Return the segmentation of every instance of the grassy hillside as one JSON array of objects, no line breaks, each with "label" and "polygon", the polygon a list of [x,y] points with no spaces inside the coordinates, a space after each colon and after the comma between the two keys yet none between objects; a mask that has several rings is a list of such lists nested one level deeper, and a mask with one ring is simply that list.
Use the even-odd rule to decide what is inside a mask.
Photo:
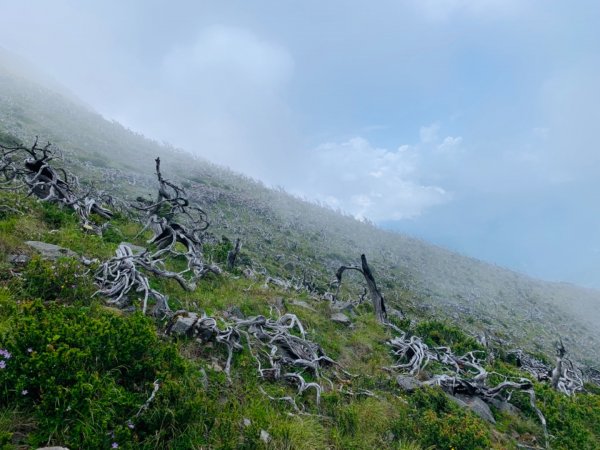
[{"label": "grassy hillside", "polygon": [[[99,264],[112,257],[121,241],[145,247],[151,235],[128,207],[118,210],[101,236],[85,229],[70,209],[24,197],[24,191],[0,190],[0,448],[32,448],[50,443],[74,448],[189,449],[193,448],[348,449],[495,449],[543,448],[546,438],[537,413],[525,391],[515,391],[508,405],[492,405],[487,422],[437,387],[401,389],[390,342],[400,331],[434,349],[452,348],[456,355],[476,355],[494,385],[509,380],[529,383],[547,424],[550,449],[600,449],[600,390],[593,384],[574,396],[564,396],[520,369],[511,350],[521,346],[551,364],[554,343],[560,334],[570,355],[597,366],[599,293],[567,285],[540,282],[371,225],[303,201],[175,149],[151,141],[99,116],[69,95],[43,86],[19,69],[0,69],[0,145],[20,142],[29,146],[37,135],[58,145],[64,152],[63,166],[77,175],[84,191],[91,185],[127,202],[137,197],[156,198],[155,156],[161,156],[163,175],[184,187],[193,203],[206,209],[210,223],[202,248],[206,260],[223,268],[231,242],[240,237],[244,245],[238,266],[219,275],[208,273],[193,291],[146,271],[150,287],[167,296],[171,310],[213,318],[220,331],[257,315],[275,321],[290,313],[302,323],[285,332],[288,339],[305,335],[306,343],[336,362],[311,370],[294,368],[311,387],[301,392],[293,377],[261,376],[270,351],[242,331],[227,374],[228,351],[219,337],[171,334],[174,318],[141,314],[140,294],[130,293],[131,307],[119,310],[97,293]],[[361,252],[366,254],[390,308],[402,309],[405,320],[391,313],[391,326],[378,323],[368,301],[347,310],[348,325],[330,319],[337,310],[328,299],[332,277],[341,264],[357,264]],[[43,258],[25,242],[29,239],[59,245],[76,253],[53,260]],[[413,374],[418,382],[453,373],[440,359]],[[349,274],[340,293],[341,300],[356,300],[362,291],[359,276]],[[311,289],[286,288],[267,283],[268,277],[278,277],[293,284],[310,283]],[[181,270],[182,259],[175,257],[166,262],[167,270]],[[485,333],[492,345],[484,348],[474,337]],[[270,358],[285,358],[285,351],[271,352]],[[97,260],[84,266],[77,255]]]},{"label": "grassy hillside", "polygon": [[[139,313],[139,302],[134,303],[137,312],[127,313],[106,306],[103,298],[94,295],[93,269],[68,256],[54,261],[42,259],[23,241],[33,239],[67,247],[89,258],[108,259],[122,239],[142,246],[147,235],[137,236],[142,226],[117,214],[110,231],[100,237],[83,231],[73,213],[56,205],[39,203],[16,194],[0,192],[0,204],[6,206],[0,214],[0,260],[6,260],[10,255],[23,254],[31,258],[25,265],[2,264],[0,289],[0,437],[3,449],[34,448],[48,443],[77,448],[153,448],[188,449],[194,448],[347,449],[377,448],[402,449],[516,449],[519,442],[535,447],[543,442],[542,429],[526,398],[516,393],[513,400],[522,412],[510,414],[494,408],[495,426],[453,403],[439,388],[423,388],[409,394],[397,388],[395,373],[382,369],[394,363],[386,342],[394,331],[377,323],[369,305],[362,305],[351,314],[352,327],[330,321],[330,303],[303,293],[263,286],[263,282],[240,277],[240,269],[204,279],[193,293],[185,291],[174,281],[151,277],[152,286],[168,295],[172,309],[183,308],[227,320],[231,311],[247,316],[293,313],[302,321],[309,339],[316,342],[350,377],[332,367],[322,372],[331,382],[318,404],[312,389],[298,396],[294,385],[258,378],[257,365],[248,346],[234,353],[230,381],[224,373],[226,353],[218,342],[165,336],[166,320],[152,319]],[[600,395],[590,393],[567,397],[535,382],[539,405],[547,419],[554,449],[595,449],[600,445]],[[396,322],[434,345],[449,345],[461,352],[482,349],[476,341],[449,323],[423,320],[416,323]],[[518,372],[512,361],[501,354],[486,367],[497,374],[513,375]],[[295,398],[298,410],[292,407],[283,397]],[[155,381],[160,387],[149,403]],[[444,369],[435,365],[428,369],[430,374]],[[222,256],[214,250],[215,262],[222,262]],[[274,263],[273,271],[286,263]],[[246,252],[246,262],[254,256]]]},{"label": "grassy hillside", "polygon": [[600,292],[565,284],[540,282],[514,272],[459,255],[406,236],[388,232],[292,197],[284,192],[268,189],[260,183],[172,148],[160,145],[107,120],[67,95],[43,86],[31,76],[31,69],[17,68],[4,57],[0,70],[0,132],[30,144],[36,135],[57,145],[65,152],[65,165],[80,175],[81,179],[117,193],[121,196],[154,195],[153,159],[160,155],[165,162],[166,175],[186,187],[191,197],[207,210],[211,218],[211,231],[217,236],[241,237],[246,249],[254,254],[254,262],[272,275],[289,278],[310,276],[322,290],[328,289],[328,282],[339,265],[356,261],[360,253],[366,253],[382,281],[387,299],[400,307],[450,320],[474,333],[486,332],[530,350],[549,352],[558,336],[562,337],[572,354],[580,360],[595,364],[599,359]]}]

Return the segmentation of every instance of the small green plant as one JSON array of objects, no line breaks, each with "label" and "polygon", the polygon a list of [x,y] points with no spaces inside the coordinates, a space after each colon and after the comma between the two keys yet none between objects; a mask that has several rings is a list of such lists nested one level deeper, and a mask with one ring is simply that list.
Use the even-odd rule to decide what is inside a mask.
[{"label": "small green plant", "polygon": [[57,229],[67,225],[77,224],[77,221],[73,213],[60,205],[52,202],[41,202],[41,217],[44,223],[53,229]]},{"label": "small green plant", "polygon": [[231,241],[226,236],[222,236],[221,240],[214,244],[205,244],[203,248],[205,255],[213,261],[217,263],[222,264],[227,261],[227,256],[229,251],[233,249],[233,245]]},{"label": "small green plant", "polygon": [[440,321],[433,320],[420,322],[415,328],[414,333],[422,338],[426,344],[433,347],[438,346],[449,346],[455,354],[460,355],[473,350],[482,351],[485,349],[475,339],[467,335],[459,328],[453,325]]},{"label": "small green plant", "polygon": [[18,292],[18,296],[24,299],[32,299],[37,298],[47,301],[53,301],[57,300],[67,302],[88,303],[95,290],[91,277],[85,274],[85,270],[81,264],[72,258],[60,258],[56,261],[47,261],[36,255],[30,261],[25,268],[21,279],[15,279],[12,288]]}]

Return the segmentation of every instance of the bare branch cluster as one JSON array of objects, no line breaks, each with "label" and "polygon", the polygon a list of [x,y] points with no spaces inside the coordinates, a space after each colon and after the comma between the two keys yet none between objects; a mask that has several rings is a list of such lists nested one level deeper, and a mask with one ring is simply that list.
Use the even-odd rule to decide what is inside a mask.
[{"label": "bare branch cluster", "polygon": [[[145,225],[140,234],[149,229],[154,233],[148,243],[154,250],[144,257],[149,270],[155,271],[156,267],[161,265],[161,261],[167,256],[185,256],[189,268],[173,277],[186,289],[193,290],[198,279],[202,277],[209,272],[220,273],[221,271],[217,266],[205,263],[202,252],[203,233],[209,226],[206,214],[201,208],[191,205],[184,189],[163,177],[160,168],[160,158],[156,158],[156,173],[159,184],[158,195],[156,201],[151,201],[138,197],[138,203],[133,207],[146,214]],[[181,245],[182,251],[178,248],[177,244]],[[164,272],[158,274],[164,276]]]},{"label": "bare branch cluster", "polygon": [[60,151],[49,143],[42,147],[38,146],[37,137],[34,143],[30,148],[22,146],[7,147],[0,145],[0,173],[3,179],[0,183],[0,189],[15,189],[26,188],[28,196],[34,195],[41,201],[55,202],[73,209],[77,214],[84,228],[100,233],[104,227],[96,224],[92,218],[92,213],[96,214],[102,218],[110,220],[113,214],[110,210],[104,207],[99,197],[92,195],[92,190],[82,192],[78,179],[61,168],[56,168],[52,161],[63,159]]},{"label": "bare branch cluster", "polygon": [[[409,336],[403,331],[402,334],[388,341],[388,345],[392,347],[392,352],[397,358],[397,363],[389,368],[407,372],[412,375],[420,374],[431,361],[435,361],[443,366],[447,373],[434,375],[422,384],[439,386],[450,395],[460,394],[479,398],[487,402],[494,400],[509,401],[514,391],[523,391],[529,396],[531,406],[538,416],[543,427],[547,448],[548,444],[548,435],[545,418],[536,404],[533,383],[527,378],[512,378],[493,372],[488,372],[484,366],[484,351],[472,351],[460,356],[455,355],[449,347],[443,346],[431,348],[416,336]],[[490,384],[490,374],[503,380],[494,384]]]},{"label": "bare branch cluster", "polygon": [[148,301],[151,297],[155,302],[154,314],[159,316],[169,314],[170,310],[166,296],[151,288],[148,277],[138,268],[147,268],[144,254],[135,256],[129,246],[121,244],[116,251],[116,256],[101,264],[96,273],[95,279],[99,286],[99,290],[94,295],[100,294],[109,298],[108,303],[123,308],[131,302],[130,294],[135,293],[142,294],[142,310],[145,315],[148,307]]},{"label": "bare branch cluster", "polygon": [[[228,353],[225,372],[229,378],[233,351],[243,349],[242,336],[245,340],[248,348],[257,365],[259,378],[272,381],[286,381],[296,386],[299,396],[309,389],[314,390],[317,404],[325,388],[320,380],[327,380],[332,387],[334,385],[321,374],[324,367],[338,364],[327,356],[319,345],[307,339],[304,328],[296,315],[287,313],[276,319],[267,318],[261,315],[245,319],[236,318],[231,322],[219,327],[215,318],[204,316],[196,319],[191,326],[191,334],[205,341],[214,341],[226,346]],[[174,315],[167,332],[172,330],[178,316],[182,314],[191,314],[181,310]],[[308,372],[315,381],[306,381],[305,376]],[[293,405],[297,408],[296,402],[292,400]]]}]

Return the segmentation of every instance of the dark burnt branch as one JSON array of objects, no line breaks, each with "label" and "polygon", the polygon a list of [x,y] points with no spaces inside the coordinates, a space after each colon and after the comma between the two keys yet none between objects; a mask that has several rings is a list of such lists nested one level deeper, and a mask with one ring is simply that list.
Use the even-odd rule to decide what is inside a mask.
[{"label": "dark burnt branch", "polygon": [[371,270],[367,262],[366,256],[362,253],[361,258],[361,267],[355,266],[341,266],[335,273],[337,286],[336,293],[336,299],[341,285],[343,273],[347,270],[354,270],[360,272],[363,276],[366,282],[368,290],[370,294],[373,307],[377,318],[380,323],[387,323],[387,315],[385,305],[384,297],[378,288]]}]

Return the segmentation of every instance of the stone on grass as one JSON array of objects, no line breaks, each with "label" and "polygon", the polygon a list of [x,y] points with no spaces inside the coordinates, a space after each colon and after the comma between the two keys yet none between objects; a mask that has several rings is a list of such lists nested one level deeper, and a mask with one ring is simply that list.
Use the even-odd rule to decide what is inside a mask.
[{"label": "stone on grass", "polygon": [[12,254],[14,255],[9,255],[8,258],[9,263],[16,265],[24,265],[28,263],[30,259],[31,258],[27,255],[23,254]]},{"label": "stone on grass", "polygon": [[349,312],[353,310],[354,306],[351,302],[337,301],[330,304],[330,309],[333,311],[337,311],[341,312],[345,311]]},{"label": "stone on grass", "polygon": [[61,257],[71,257],[78,258],[78,255],[70,249],[64,248],[57,245],[47,243],[38,241],[26,241],[25,244],[31,247],[37,251],[41,254],[43,258],[51,260],[56,260]]},{"label": "stone on grass", "polygon": [[306,302],[302,300],[291,300],[290,303],[292,305],[301,307],[312,311],[316,311],[315,309]]},{"label": "stone on grass", "polygon": [[407,393],[411,393],[422,387],[422,383],[414,377],[402,375],[398,375],[396,380],[400,388]]},{"label": "stone on grass", "polygon": [[198,319],[198,315],[194,313],[189,313],[186,315],[177,317],[176,321],[172,326],[170,332],[174,335],[179,336],[183,336],[191,334],[192,328]]},{"label": "stone on grass", "polygon": [[124,245],[130,248],[131,249],[133,254],[135,255],[139,255],[144,253],[147,249],[141,246],[136,245],[128,242],[122,242],[118,245]]},{"label": "stone on grass", "polygon": [[461,407],[471,410],[475,414],[481,418],[493,424],[497,423],[496,422],[491,411],[489,407],[481,398],[458,394],[454,396],[447,394],[450,400],[451,400]]},{"label": "stone on grass", "polygon": [[345,325],[349,325],[351,324],[351,320],[343,313],[339,312],[331,315],[331,320],[334,322]]},{"label": "stone on grass", "polygon": [[261,429],[260,434],[260,439],[266,444],[267,444],[271,441],[271,437],[269,433],[263,429]]}]

